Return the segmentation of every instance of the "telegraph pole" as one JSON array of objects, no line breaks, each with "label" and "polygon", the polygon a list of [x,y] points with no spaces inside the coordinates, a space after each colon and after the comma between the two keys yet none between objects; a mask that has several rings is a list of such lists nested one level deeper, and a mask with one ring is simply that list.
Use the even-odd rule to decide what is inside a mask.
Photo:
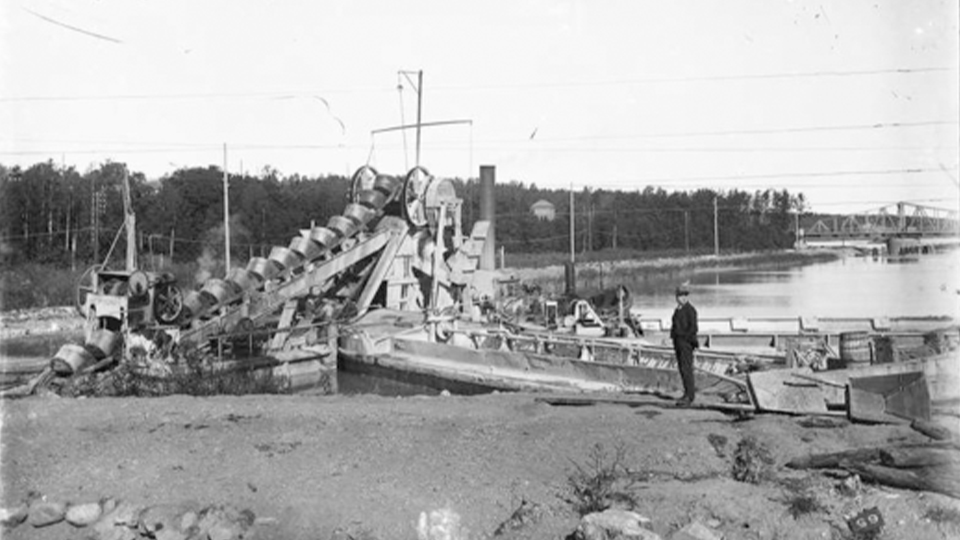
[{"label": "telegraph pole", "polygon": [[719,256],[718,216],[718,197],[715,195],[713,203],[714,209],[714,248],[715,256]]},{"label": "telegraph pole", "polygon": [[229,215],[229,188],[227,166],[227,144],[223,143],[223,185],[224,223],[225,245],[225,272],[229,272],[231,265],[231,251],[230,238]]},{"label": "telegraph pole", "polygon": [[423,72],[422,69],[418,71],[418,76],[417,93],[418,97],[417,108],[417,117],[416,140],[415,142],[416,146],[416,160],[415,164],[418,168],[420,164],[421,138],[422,103],[423,93]]},{"label": "telegraph pole", "polygon": [[573,185],[571,182],[570,191],[570,261],[571,265],[575,263],[575,226],[574,222],[575,218],[575,212],[574,207],[575,201],[574,196]]}]

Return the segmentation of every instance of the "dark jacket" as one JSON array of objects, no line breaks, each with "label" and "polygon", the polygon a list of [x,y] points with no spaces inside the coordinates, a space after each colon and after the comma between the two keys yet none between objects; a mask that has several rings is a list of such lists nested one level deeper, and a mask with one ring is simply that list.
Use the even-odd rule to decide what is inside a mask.
[{"label": "dark jacket", "polygon": [[671,328],[671,339],[675,342],[685,342],[690,344],[695,347],[700,346],[697,339],[698,329],[698,318],[696,309],[690,303],[686,303],[676,309],[673,314]]}]

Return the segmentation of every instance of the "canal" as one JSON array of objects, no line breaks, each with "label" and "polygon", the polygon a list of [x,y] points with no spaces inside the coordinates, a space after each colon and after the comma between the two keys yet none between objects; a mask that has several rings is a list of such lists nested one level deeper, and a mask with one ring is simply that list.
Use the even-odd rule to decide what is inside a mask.
[{"label": "canal", "polygon": [[825,263],[786,266],[719,270],[705,269],[692,273],[676,273],[668,275],[639,275],[626,285],[633,294],[634,311],[645,317],[669,318],[675,306],[673,291],[677,283],[689,280],[692,294],[690,298],[702,317],[859,317],[944,316],[960,318],[960,249],[946,252],[899,260],[867,257],[848,257]]}]

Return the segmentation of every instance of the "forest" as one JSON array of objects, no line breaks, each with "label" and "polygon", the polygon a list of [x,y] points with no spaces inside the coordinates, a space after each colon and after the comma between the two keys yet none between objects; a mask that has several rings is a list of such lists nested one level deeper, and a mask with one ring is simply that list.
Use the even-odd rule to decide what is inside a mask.
[{"label": "forest", "polygon": [[[0,165],[0,260],[7,269],[26,263],[77,268],[102,260],[118,238],[114,253],[122,253],[123,177],[130,179],[132,205],[137,218],[139,252],[175,262],[195,261],[200,257],[223,255],[223,171],[216,166],[178,169],[158,179],[150,179],[118,162],[106,162],[82,172],[47,161],[27,167]],[[573,193],[577,252],[591,253],[607,250],[713,252],[715,218],[719,246],[725,253],[792,248],[797,220],[809,221],[803,195],[772,189],[754,192],[699,190],[684,192],[639,185],[632,192],[585,188]],[[272,245],[286,245],[298,230],[321,224],[344,209],[350,178],[335,175],[306,177],[295,174],[284,176],[267,167],[257,174],[229,175],[231,256],[239,261],[269,253]],[[498,244],[508,253],[568,252],[570,248],[570,190],[544,189],[519,181],[498,179],[495,188]],[[452,180],[463,203],[464,230],[468,232],[479,214],[479,181],[475,178]],[[543,199],[555,205],[554,220],[539,219],[531,212],[531,205]]]}]

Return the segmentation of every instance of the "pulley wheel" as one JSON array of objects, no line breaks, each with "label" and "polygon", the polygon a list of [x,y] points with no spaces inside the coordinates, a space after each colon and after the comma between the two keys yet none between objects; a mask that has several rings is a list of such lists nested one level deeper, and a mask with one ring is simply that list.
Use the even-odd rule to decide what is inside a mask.
[{"label": "pulley wheel", "polygon": [[131,274],[128,280],[128,295],[133,298],[138,298],[143,296],[149,292],[149,278],[145,272],[137,270]]},{"label": "pulley wheel", "polygon": [[425,202],[425,194],[429,183],[431,179],[429,172],[422,166],[417,166],[410,171],[405,178],[401,193],[401,210],[405,219],[414,227],[425,227],[428,223]]},{"label": "pulley wheel", "polygon": [[75,306],[78,312],[81,316],[86,317],[86,304],[87,296],[92,293],[99,293],[96,274],[103,269],[103,265],[97,264],[86,269],[81,275],[77,282],[76,289]]},{"label": "pulley wheel", "polygon": [[350,191],[348,198],[349,202],[354,203],[358,202],[358,199],[361,192],[373,189],[378,173],[375,168],[365,165],[359,168],[354,174],[351,181]]},{"label": "pulley wheel", "polygon": [[174,283],[170,282],[164,282],[157,285],[154,290],[153,309],[155,319],[161,324],[168,325],[175,324],[183,312],[183,297],[181,289]]}]

